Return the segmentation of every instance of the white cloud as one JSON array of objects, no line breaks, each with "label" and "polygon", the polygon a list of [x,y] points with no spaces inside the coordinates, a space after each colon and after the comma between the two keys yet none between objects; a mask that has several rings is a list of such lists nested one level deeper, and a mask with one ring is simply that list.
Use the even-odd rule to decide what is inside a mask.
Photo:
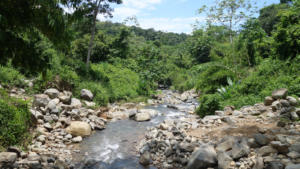
[{"label": "white cloud", "polygon": [[177,17],[179,18],[155,18],[143,19],[139,20],[140,24],[141,27],[144,28],[148,29],[149,28],[154,28],[155,30],[159,30],[168,32],[185,33],[191,33],[192,31],[192,23],[193,25],[196,21],[197,20],[202,21],[203,19],[204,18],[194,17],[181,18]]},{"label": "white cloud", "polygon": [[151,5],[159,4],[163,1],[161,0],[125,0],[124,3],[125,6],[131,6],[135,8],[143,9],[151,7],[154,7]]}]

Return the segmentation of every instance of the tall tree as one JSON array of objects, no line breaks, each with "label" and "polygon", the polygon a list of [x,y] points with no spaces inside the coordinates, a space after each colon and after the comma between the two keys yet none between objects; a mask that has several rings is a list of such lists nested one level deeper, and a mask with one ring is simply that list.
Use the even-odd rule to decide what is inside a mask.
[{"label": "tall tree", "polygon": [[214,4],[216,4],[215,5],[209,8],[208,7],[204,5],[203,7],[199,9],[199,13],[206,13],[207,17],[207,20],[208,24],[220,24],[229,28],[230,32],[230,41],[232,44],[233,40],[233,29],[237,27],[242,21],[244,21],[256,11],[256,8],[250,0],[216,0]]},{"label": "tall tree", "polygon": [[122,0],[85,0],[82,4],[82,8],[86,9],[87,13],[87,15],[91,20],[92,24],[91,29],[91,36],[89,44],[86,62],[86,66],[89,67],[89,64],[91,55],[93,48],[94,41],[96,29],[96,23],[98,14],[102,14],[109,17],[112,17],[112,13],[113,9],[111,7],[111,3],[121,4],[122,2]]}]

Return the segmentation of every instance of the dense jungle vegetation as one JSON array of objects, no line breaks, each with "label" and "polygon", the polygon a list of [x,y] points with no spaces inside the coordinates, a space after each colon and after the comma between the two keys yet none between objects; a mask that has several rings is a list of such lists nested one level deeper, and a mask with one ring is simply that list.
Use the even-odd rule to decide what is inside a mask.
[{"label": "dense jungle vegetation", "polygon": [[[61,4],[67,4],[76,7],[78,1],[72,0],[46,2],[29,0],[30,1],[0,1],[0,83],[4,88],[21,87],[26,88],[24,79],[34,79],[34,86],[30,93],[38,93],[49,87],[53,87],[63,90],[71,90],[76,97],[82,88],[90,89],[95,95],[94,101],[99,105],[104,105],[121,100],[130,101],[138,100],[149,97],[161,86],[166,86],[174,90],[183,91],[195,88],[201,93],[200,106],[197,112],[200,116],[211,114],[216,110],[230,104],[237,108],[260,102],[275,89],[284,87],[289,89],[290,95],[300,96],[300,0],[282,1],[259,10],[259,16],[248,18],[242,25],[235,29],[218,24],[208,23],[204,28],[196,28],[191,35],[161,32],[153,29],[143,29],[137,26],[127,26],[123,24],[97,21],[95,25],[95,34],[93,48],[90,57],[90,64],[86,65],[91,36],[90,29],[93,25],[93,7],[90,3],[71,14],[64,13]],[[29,126],[27,120],[28,112],[24,107],[24,103],[18,103],[7,96],[5,91],[1,91],[0,102],[0,143],[4,142],[8,137],[2,128],[12,124],[15,131],[10,138],[15,142]],[[109,9],[105,9],[103,13],[109,13]]]}]

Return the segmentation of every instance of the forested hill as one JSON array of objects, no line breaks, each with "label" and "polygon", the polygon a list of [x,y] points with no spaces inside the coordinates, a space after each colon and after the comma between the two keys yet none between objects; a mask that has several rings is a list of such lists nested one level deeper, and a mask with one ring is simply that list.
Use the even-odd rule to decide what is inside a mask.
[{"label": "forested hill", "polygon": [[[183,33],[177,34],[179,33],[167,32],[157,31],[151,28],[152,29],[144,29],[140,27],[136,26],[126,26],[130,32],[134,33],[136,36],[140,36],[145,38],[146,41],[157,41],[164,45],[176,45],[181,43],[185,41],[190,36],[187,34]],[[103,31],[104,32],[110,35],[115,36],[119,34],[121,29],[119,29],[125,26],[125,25],[121,23],[115,23],[108,21],[104,22],[97,22],[97,30]]]}]

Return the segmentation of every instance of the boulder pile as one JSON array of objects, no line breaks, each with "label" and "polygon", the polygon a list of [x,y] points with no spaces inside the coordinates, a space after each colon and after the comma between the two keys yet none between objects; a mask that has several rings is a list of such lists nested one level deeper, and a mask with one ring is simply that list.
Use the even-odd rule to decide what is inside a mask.
[{"label": "boulder pile", "polygon": [[[247,106],[243,107],[239,110],[235,110],[233,106],[225,107],[223,111],[217,111],[215,115],[207,116],[202,119],[190,118],[183,118],[176,120],[168,120],[155,127],[149,128],[144,138],[138,147],[140,155],[140,163],[145,166],[150,164],[162,169],[169,169],[177,168],[198,169],[216,168],[225,169],[296,169],[300,168],[300,124],[292,117],[291,112],[297,112],[298,99],[287,96],[287,89],[280,89],[273,92],[272,97],[266,97],[264,104],[259,103],[252,106]],[[284,122],[284,125],[278,125],[282,116],[289,117],[290,121]]]},{"label": "boulder pile", "polygon": [[26,152],[14,149],[9,150],[0,154],[0,166],[2,165],[10,167],[29,168],[42,168],[54,166],[61,166],[65,162],[71,162],[72,153],[78,151],[74,149],[74,143],[80,143],[84,137],[91,135],[92,130],[100,130],[104,129],[107,122],[106,119],[100,117],[101,111],[92,109],[95,105],[95,103],[91,102],[93,98],[93,94],[84,88],[81,92],[81,98],[84,99],[83,103],[78,99],[72,97],[72,93],[68,91],[59,91],[56,89],[52,88],[47,90],[42,94],[35,95],[30,111],[33,119],[37,126],[33,135],[32,143],[26,148],[30,151]]},{"label": "boulder pile", "polygon": [[278,113],[282,117],[295,121],[299,120],[300,114],[300,108],[296,108],[296,107],[299,103],[299,100],[296,98],[291,96],[287,96],[288,92],[288,90],[283,88],[281,89],[279,89],[273,92],[271,96],[266,97],[264,103],[267,106],[271,106],[273,111]]}]

